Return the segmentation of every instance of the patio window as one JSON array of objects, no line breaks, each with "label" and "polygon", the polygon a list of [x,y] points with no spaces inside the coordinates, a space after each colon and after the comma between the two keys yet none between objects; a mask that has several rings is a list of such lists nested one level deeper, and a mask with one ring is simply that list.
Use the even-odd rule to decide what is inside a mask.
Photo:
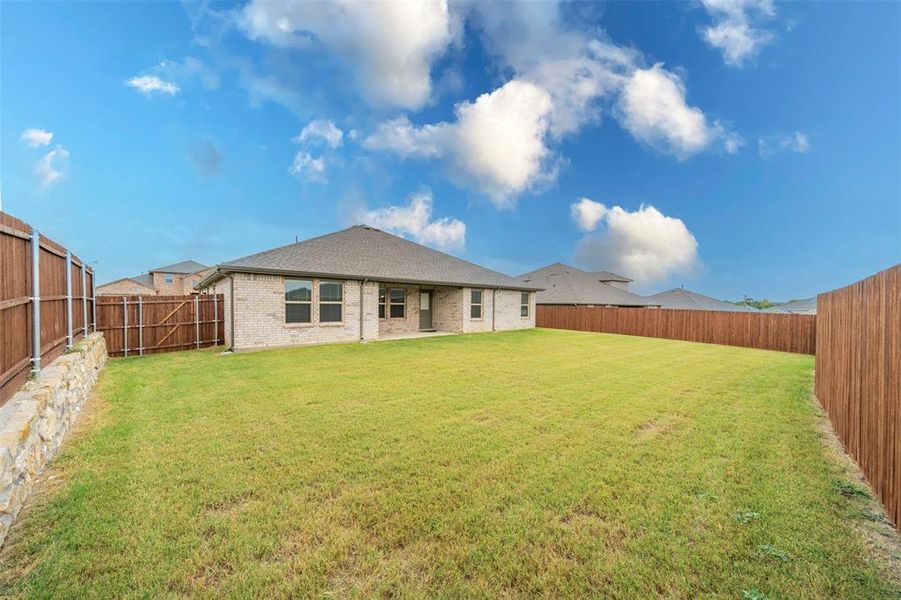
[{"label": "patio window", "polygon": [[394,288],[389,290],[389,310],[390,318],[405,318],[405,306],[406,290],[402,288]]},{"label": "patio window", "polygon": [[343,294],[343,284],[339,282],[320,282],[319,287],[319,322],[322,323],[334,322],[338,323],[342,322]]},{"label": "patio window", "polygon": [[521,292],[520,313],[522,317],[529,317],[529,292]]},{"label": "patio window", "polygon": [[470,313],[471,319],[482,319],[482,300],[483,292],[480,290],[471,290],[471,300]]},{"label": "patio window", "polygon": [[386,319],[386,291],[384,287],[380,287],[378,291],[378,319]]},{"label": "patio window", "polygon": [[301,280],[285,279],[285,319],[286,323],[311,323],[311,318],[312,281],[307,280]]}]

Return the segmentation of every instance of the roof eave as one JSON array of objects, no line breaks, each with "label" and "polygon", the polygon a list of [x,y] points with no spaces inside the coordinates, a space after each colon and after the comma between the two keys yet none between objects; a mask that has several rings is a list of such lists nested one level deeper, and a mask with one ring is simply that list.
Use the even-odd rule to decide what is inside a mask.
[{"label": "roof eave", "polygon": [[393,278],[355,275],[338,273],[329,273],[318,271],[306,271],[249,267],[223,264],[215,266],[213,271],[196,285],[194,289],[199,289],[207,286],[221,276],[230,273],[240,273],[317,278],[325,278],[361,281],[365,280],[375,282],[458,287],[470,287],[492,289],[507,289],[521,291],[537,292],[546,289],[536,286],[531,286],[527,284],[511,285],[498,285],[473,282],[462,282],[442,281],[402,278]]}]

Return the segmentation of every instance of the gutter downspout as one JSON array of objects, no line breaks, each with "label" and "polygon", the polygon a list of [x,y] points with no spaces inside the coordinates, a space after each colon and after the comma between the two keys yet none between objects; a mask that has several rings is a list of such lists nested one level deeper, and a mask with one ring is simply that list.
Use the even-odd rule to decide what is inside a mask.
[{"label": "gutter downspout", "polygon": [[368,280],[364,278],[361,283],[360,286],[359,313],[360,313],[359,320],[359,338],[361,343],[365,342],[364,335],[364,288]]}]

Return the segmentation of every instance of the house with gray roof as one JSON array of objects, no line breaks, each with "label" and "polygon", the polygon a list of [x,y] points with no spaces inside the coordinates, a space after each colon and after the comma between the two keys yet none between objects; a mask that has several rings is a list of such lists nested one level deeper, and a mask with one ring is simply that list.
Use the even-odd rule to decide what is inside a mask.
[{"label": "house with gray roof", "polygon": [[364,341],[415,335],[425,332],[467,333],[535,327],[535,294],[539,287],[366,225],[357,226],[215,265],[197,286],[201,292],[222,294],[226,304],[225,342],[234,350],[341,342]]},{"label": "house with gray roof", "polygon": [[628,286],[632,279],[606,271],[586,271],[558,262],[518,276],[517,279],[527,284],[539,286],[543,289],[537,293],[536,303],[546,305],[612,306],[619,307],[646,307],[656,305],[647,299],[628,291]]},{"label": "house with gray roof", "polygon": [[151,269],[147,272],[137,276],[122,278],[97,286],[96,295],[177,295],[194,293],[194,286],[207,274],[208,266],[192,260],[184,261]]},{"label": "house with gray roof", "polygon": [[810,298],[794,300],[783,304],[765,309],[765,312],[770,312],[788,314],[803,314],[816,315],[817,305],[817,300],[815,296]]},{"label": "house with gray roof", "polygon": [[701,310],[735,312],[760,312],[753,308],[743,305],[738,305],[701,294],[682,288],[676,288],[645,297],[650,302],[657,304],[662,308],[688,310]]}]

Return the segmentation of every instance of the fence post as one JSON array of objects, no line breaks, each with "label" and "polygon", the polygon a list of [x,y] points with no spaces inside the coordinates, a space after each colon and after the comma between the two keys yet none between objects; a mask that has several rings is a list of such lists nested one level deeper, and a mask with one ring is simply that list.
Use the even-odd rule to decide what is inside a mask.
[{"label": "fence post", "polygon": [[32,359],[32,373],[35,377],[39,374],[41,367],[41,338],[40,331],[41,327],[40,310],[40,234],[38,229],[32,228],[31,244],[32,248]]},{"label": "fence post", "polygon": [[73,324],[72,301],[72,278],[71,274],[72,268],[72,257],[71,253],[67,248],[65,257],[66,265],[66,309],[67,331],[67,349],[71,349],[74,345],[73,340]]},{"label": "fence post", "polygon": [[214,318],[213,322],[214,326],[214,339],[213,344],[214,346],[218,345],[218,296],[214,294],[213,298],[214,308]]},{"label": "fence post", "polygon": [[92,286],[91,293],[92,315],[92,322],[93,330],[96,334],[97,330],[97,322],[96,311],[97,305],[96,298],[95,283],[96,273],[92,269],[91,276],[92,274],[91,280]]},{"label": "fence post", "polygon": [[143,356],[143,301],[142,296],[139,296],[138,301],[138,344],[139,356]]},{"label": "fence post", "polygon": [[195,337],[195,348],[198,349],[200,348],[199,330],[199,300],[198,295],[195,294],[194,297]]},{"label": "fence post", "polygon": [[87,306],[86,270],[86,265],[83,259],[82,261],[81,269],[82,293],[82,302],[83,324],[82,332],[83,336],[83,339],[87,337],[88,333]]},{"label": "fence post", "polygon": [[123,340],[124,356],[128,358],[128,320],[127,301],[127,297],[123,295],[123,332],[124,336]]}]

